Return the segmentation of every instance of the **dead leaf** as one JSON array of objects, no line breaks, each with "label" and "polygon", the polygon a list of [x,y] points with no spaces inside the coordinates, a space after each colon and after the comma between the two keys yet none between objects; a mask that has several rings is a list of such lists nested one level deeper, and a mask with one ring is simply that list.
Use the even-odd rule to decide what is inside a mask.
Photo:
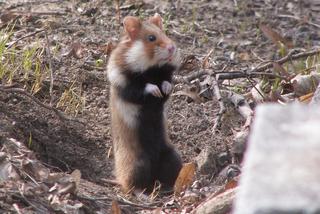
[{"label": "dead leaf", "polygon": [[192,163],[187,163],[183,165],[182,169],[181,169],[177,178],[174,186],[174,190],[175,194],[179,194],[189,186],[190,186],[193,181],[196,169],[196,167],[195,163],[190,162]]},{"label": "dead leaf", "polygon": [[160,207],[157,208],[152,211],[152,214],[161,214],[162,208]]},{"label": "dead leaf", "polygon": [[214,50],[214,47],[213,50],[212,48],[204,58],[202,62],[202,68],[204,69],[208,69],[210,66],[209,59]]},{"label": "dead leaf", "polygon": [[10,162],[6,160],[5,160],[0,163],[0,181],[4,181],[10,179],[16,180],[20,179],[20,177]]},{"label": "dead leaf", "polygon": [[22,170],[23,168],[29,175],[33,177],[37,180],[42,181],[46,180],[48,178],[50,171],[50,170],[42,165],[38,160],[34,160],[27,158],[21,161]]},{"label": "dead leaf", "polygon": [[299,97],[299,101],[306,104],[310,103],[314,95],[314,93],[312,92],[310,93],[309,93],[305,95]]},{"label": "dead leaf", "polygon": [[243,61],[249,61],[250,60],[250,56],[248,52],[243,52],[239,54],[238,53],[238,57]]},{"label": "dead leaf", "polygon": [[63,177],[66,176],[62,173],[50,173],[47,179],[45,179],[45,182],[49,184],[53,184],[57,182]]},{"label": "dead leaf", "polygon": [[201,194],[198,192],[194,192],[187,190],[186,192],[181,199],[181,204],[182,202],[183,206],[190,205],[194,204],[200,201],[201,197]]},{"label": "dead leaf", "polygon": [[80,42],[76,42],[72,44],[68,52],[61,55],[64,56],[72,56],[78,59],[80,59],[84,57],[84,49]]},{"label": "dead leaf", "polygon": [[102,52],[108,56],[110,56],[111,52],[115,49],[116,45],[111,42],[109,42],[106,44],[99,47],[101,48],[99,48]]},{"label": "dead leaf", "polygon": [[293,85],[289,82],[282,82],[281,85],[282,90],[281,93],[283,95],[291,93],[294,91]]},{"label": "dead leaf", "polygon": [[293,48],[293,45],[291,41],[289,41],[286,39],[281,35],[277,32],[268,26],[263,24],[260,24],[259,27],[260,29],[266,37],[272,41],[272,42],[278,46],[280,41],[282,43],[288,48]]},{"label": "dead leaf", "polygon": [[5,152],[0,152],[0,162],[4,161],[5,159],[6,161],[7,155]]},{"label": "dead leaf", "polygon": [[265,101],[265,99],[267,96],[263,89],[263,83],[262,81],[258,83],[251,89],[251,95],[254,101],[258,103],[261,103]]},{"label": "dead leaf", "polygon": [[276,90],[271,90],[268,97],[268,101],[280,102],[279,101],[282,103],[286,103],[287,101],[287,100],[283,98],[281,94],[280,89],[274,89]]},{"label": "dead leaf", "polygon": [[81,177],[81,171],[77,169],[75,169],[71,174],[71,176],[73,179],[76,185],[76,188],[78,188],[80,183]]},{"label": "dead leaf", "polygon": [[226,191],[230,189],[232,189],[236,187],[237,187],[238,183],[239,182],[235,179],[232,179],[226,183],[224,187],[224,191]]},{"label": "dead leaf", "polygon": [[112,202],[111,211],[112,214],[121,214],[121,210],[117,201],[113,200]]},{"label": "dead leaf", "polygon": [[228,191],[228,190],[236,188],[238,185],[239,176],[237,177],[236,177],[227,182],[224,186],[210,197],[211,198],[217,197],[219,195],[223,193]]},{"label": "dead leaf", "polygon": [[58,195],[66,194],[70,193],[74,193],[76,189],[75,183],[71,182],[73,183],[67,183],[59,184],[58,191],[57,190]]},{"label": "dead leaf", "polygon": [[182,61],[180,70],[184,70],[189,71],[199,70],[199,69],[201,66],[201,61],[194,55],[189,55],[185,57],[184,58]]},{"label": "dead leaf", "polygon": [[278,74],[286,79],[286,81],[289,81],[291,79],[290,75],[286,69],[278,63],[277,62],[273,62],[273,65],[274,71],[278,73]]},{"label": "dead leaf", "polygon": [[193,85],[184,90],[179,91],[173,94],[172,96],[178,96],[182,95],[186,96],[190,98],[196,103],[202,103],[203,101],[204,100],[200,97],[199,92],[200,94],[200,85]]},{"label": "dead leaf", "polygon": [[0,19],[2,23],[6,23],[16,18],[18,16],[10,11],[5,11],[7,12],[3,12],[0,16]]}]

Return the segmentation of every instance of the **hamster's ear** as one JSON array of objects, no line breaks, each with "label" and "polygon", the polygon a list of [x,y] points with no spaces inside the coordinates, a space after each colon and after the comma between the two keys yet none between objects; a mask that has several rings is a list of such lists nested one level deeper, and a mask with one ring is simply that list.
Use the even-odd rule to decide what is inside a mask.
[{"label": "hamster's ear", "polygon": [[124,28],[126,32],[129,36],[131,40],[135,40],[138,36],[139,32],[141,28],[141,23],[138,17],[128,16],[124,18],[123,22]]},{"label": "hamster's ear", "polygon": [[154,16],[149,18],[149,21],[158,27],[162,30],[162,19],[161,17],[157,12]]}]

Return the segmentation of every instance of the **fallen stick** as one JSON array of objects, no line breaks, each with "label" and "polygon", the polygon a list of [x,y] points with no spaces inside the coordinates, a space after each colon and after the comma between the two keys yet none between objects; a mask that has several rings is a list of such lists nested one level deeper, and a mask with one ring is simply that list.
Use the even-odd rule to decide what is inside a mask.
[{"label": "fallen stick", "polygon": [[302,22],[308,24],[317,28],[320,28],[320,25],[319,25],[307,20],[305,20],[302,18],[296,16],[290,15],[281,15],[281,14],[277,16],[280,18],[289,18],[299,21],[297,22]]},{"label": "fallen stick", "polygon": [[196,72],[184,77],[180,76],[175,76],[174,78],[174,82],[181,83],[188,83],[194,79],[199,78],[205,75],[218,75],[220,76],[216,79],[219,80],[232,79],[245,78],[252,77],[256,77],[260,75],[266,75],[283,78],[281,76],[271,73],[269,73],[263,72],[270,68],[272,68],[274,63],[279,63],[277,64],[281,65],[291,60],[294,60],[318,54],[320,54],[320,49],[294,54],[297,50],[298,49],[293,49],[284,57],[278,60],[274,61],[270,61],[247,72],[243,71],[220,72],[216,72],[207,69]]},{"label": "fallen stick", "polygon": [[39,29],[41,30],[36,30],[36,31],[21,37],[17,39],[7,46],[7,49],[9,49],[13,46],[18,42],[26,38],[31,37],[37,34],[46,31],[43,29]]},{"label": "fallen stick", "polygon": [[77,122],[82,124],[84,123],[76,119],[70,118],[66,116],[61,112],[59,110],[52,107],[43,103],[39,100],[36,98],[31,94],[23,89],[19,88],[12,88],[9,86],[4,86],[0,85],[0,91],[4,92],[15,93],[21,94],[29,98],[36,103],[42,107],[52,111],[59,117],[59,119],[68,121],[72,121]]},{"label": "fallen stick", "polygon": [[213,128],[214,133],[220,126],[220,122],[221,124],[222,117],[226,110],[220,91],[218,83],[215,77],[211,78],[213,79],[212,88],[219,104],[219,109],[220,107],[218,114],[216,116]]}]

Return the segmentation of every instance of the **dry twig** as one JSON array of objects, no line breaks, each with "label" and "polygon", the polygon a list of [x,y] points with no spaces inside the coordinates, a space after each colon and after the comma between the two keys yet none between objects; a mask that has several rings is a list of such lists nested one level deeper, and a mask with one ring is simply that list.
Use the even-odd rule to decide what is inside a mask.
[{"label": "dry twig", "polygon": [[66,116],[61,112],[57,109],[56,109],[51,106],[49,106],[43,103],[32,95],[23,89],[19,88],[12,88],[9,86],[4,86],[0,85],[0,91],[12,93],[18,93],[23,95],[29,98],[36,103],[42,107],[54,112],[59,118],[60,119],[66,121],[72,121],[80,123],[84,123],[76,119],[70,118]]},{"label": "dry twig", "polygon": [[213,131],[216,131],[220,126],[221,121],[222,117],[226,110],[220,91],[218,83],[215,77],[212,78],[213,81],[212,88],[219,104],[219,108],[220,108],[218,113],[215,119],[214,125],[213,127]]},{"label": "dry twig", "polygon": [[105,196],[107,197],[96,197],[80,196],[78,195],[79,198],[92,201],[96,201],[103,200],[110,201],[110,202],[114,200],[118,202],[119,204],[124,205],[129,205],[135,207],[146,209],[154,209],[161,205],[162,204],[156,203],[152,203],[146,204],[140,203],[140,204],[132,202],[122,197],[120,199],[116,199],[111,197]]},{"label": "dry twig", "polygon": [[119,0],[115,0],[116,7],[116,11],[118,23],[119,25],[119,29],[118,29],[120,33],[121,25],[121,18],[120,5],[120,1]]},{"label": "dry twig", "polygon": [[320,25],[318,24],[316,24],[310,21],[303,19],[305,18],[296,17],[298,16],[289,15],[285,15],[281,14],[277,16],[280,18],[290,18],[298,21],[301,22],[305,23],[320,29]]},{"label": "dry twig", "polygon": [[36,31],[21,37],[11,43],[7,46],[7,49],[10,49],[12,47],[18,42],[26,38],[31,37],[35,35],[44,31],[44,29],[39,29],[41,30],[36,30]]},{"label": "dry twig", "polygon": [[50,86],[49,90],[50,98],[50,106],[52,106],[53,98],[53,81],[54,81],[52,65],[52,58],[50,48],[50,44],[47,32],[45,29],[46,46],[46,49],[47,55],[49,62],[50,79]]},{"label": "dry twig", "polygon": [[41,16],[63,16],[68,14],[67,12],[55,11],[48,11],[44,12],[36,11],[12,11],[12,13],[13,13],[21,15],[26,15],[31,14]]},{"label": "dry twig", "polygon": [[296,49],[292,49],[286,56],[278,60],[274,61],[267,61],[267,63],[258,66],[250,71],[247,72],[243,71],[221,72],[217,72],[206,70],[202,70],[198,72],[193,73],[188,76],[183,77],[181,76],[176,76],[174,77],[174,81],[180,83],[188,83],[194,79],[199,78],[205,75],[215,75],[219,74],[217,80],[233,79],[253,77],[256,77],[260,75],[266,75],[283,78],[282,77],[276,74],[263,72],[268,69],[272,68],[274,62],[279,64],[280,65],[281,65],[291,60],[295,60],[306,57],[311,56],[318,54],[320,54],[320,49],[293,54],[298,50]]},{"label": "dry twig", "polygon": [[12,4],[6,8],[6,10],[10,10],[14,9],[18,7],[28,6],[36,4],[39,5],[39,4],[52,3],[60,3],[64,1],[65,0],[36,0],[32,1],[25,1],[19,2],[15,4]]}]

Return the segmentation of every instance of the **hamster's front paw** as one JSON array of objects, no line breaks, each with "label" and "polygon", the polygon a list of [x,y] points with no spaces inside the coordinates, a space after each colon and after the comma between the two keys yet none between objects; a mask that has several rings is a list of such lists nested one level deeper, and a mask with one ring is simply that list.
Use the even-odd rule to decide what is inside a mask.
[{"label": "hamster's front paw", "polygon": [[171,83],[167,81],[163,81],[161,85],[161,90],[162,88],[163,93],[167,95],[171,93],[172,89],[172,84]]},{"label": "hamster's front paw", "polygon": [[159,98],[163,97],[163,96],[158,86],[154,84],[148,83],[147,83],[144,90],[145,94],[151,94],[156,97],[160,97]]}]

